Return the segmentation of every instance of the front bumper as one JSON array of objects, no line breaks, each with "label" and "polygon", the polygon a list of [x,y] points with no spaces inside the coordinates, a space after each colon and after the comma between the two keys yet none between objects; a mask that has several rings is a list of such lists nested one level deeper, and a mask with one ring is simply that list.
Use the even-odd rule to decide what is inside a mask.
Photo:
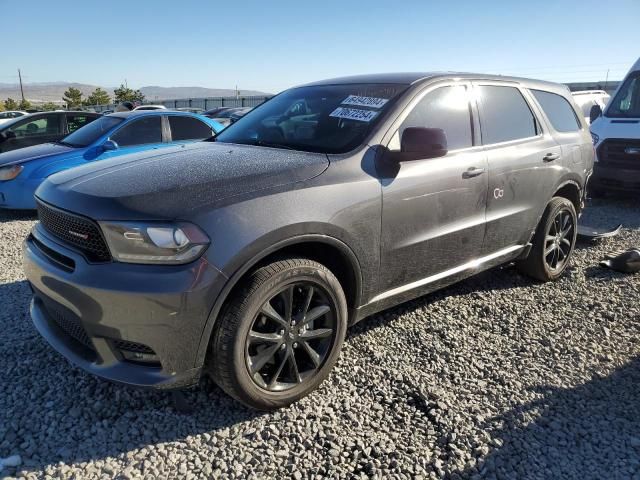
[{"label": "front bumper", "polygon": [[160,266],[117,263],[89,264],[80,253],[58,243],[38,224],[24,243],[24,270],[34,292],[31,308],[31,316],[36,328],[52,347],[74,364],[91,373],[111,381],[144,387],[163,388],[180,388],[198,382],[202,368],[196,359],[203,330],[214,301],[227,279],[204,258],[185,266]]},{"label": "front bumper", "polygon": [[36,205],[34,195],[35,191],[44,179],[23,179],[18,176],[15,180],[0,181],[0,208],[11,209],[36,210]]},{"label": "front bumper", "polygon": [[594,164],[594,171],[590,183],[591,187],[603,190],[611,190],[632,192],[636,192],[640,193],[640,169],[625,169],[603,165],[599,162]]}]

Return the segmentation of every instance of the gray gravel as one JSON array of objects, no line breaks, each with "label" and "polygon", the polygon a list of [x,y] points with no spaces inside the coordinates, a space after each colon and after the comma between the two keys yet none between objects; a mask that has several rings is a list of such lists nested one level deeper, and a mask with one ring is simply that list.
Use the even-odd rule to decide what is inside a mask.
[{"label": "gray gravel", "polygon": [[229,478],[361,478],[640,478],[640,275],[618,274],[596,266],[604,252],[640,245],[640,211],[637,200],[608,199],[593,204],[584,217],[592,225],[610,226],[623,222],[626,228],[620,236],[595,244],[580,244],[569,272],[556,284],[536,284],[507,267],[486,272],[463,283],[373,317],[351,329],[336,370],[317,392],[288,409],[271,414],[260,414],[241,407],[208,382],[186,393],[197,412],[188,416],[174,411],[169,394],[136,390],[98,380],[71,366],[43,342],[32,326],[26,311],[30,295],[21,270],[20,244],[34,220],[14,213],[0,213],[0,456],[21,455],[22,466],[5,468],[0,476],[102,478],[224,477]]}]

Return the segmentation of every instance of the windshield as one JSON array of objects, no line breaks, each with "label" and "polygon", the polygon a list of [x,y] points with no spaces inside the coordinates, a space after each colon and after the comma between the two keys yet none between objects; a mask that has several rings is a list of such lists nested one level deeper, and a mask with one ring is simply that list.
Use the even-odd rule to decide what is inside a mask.
[{"label": "windshield", "polygon": [[63,139],[60,143],[75,147],[84,147],[88,146],[94,142],[100,137],[111,130],[125,120],[121,117],[103,116],[80,128]]},{"label": "windshield", "polygon": [[626,79],[607,109],[606,116],[613,118],[640,118],[640,70],[630,74]]},{"label": "windshield", "polygon": [[249,112],[215,137],[215,141],[230,143],[256,145],[324,153],[347,153],[362,144],[375,125],[397,97],[408,86],[395,84],[348,84],[344,85],[326,85],[295,88],[284,92]]}]

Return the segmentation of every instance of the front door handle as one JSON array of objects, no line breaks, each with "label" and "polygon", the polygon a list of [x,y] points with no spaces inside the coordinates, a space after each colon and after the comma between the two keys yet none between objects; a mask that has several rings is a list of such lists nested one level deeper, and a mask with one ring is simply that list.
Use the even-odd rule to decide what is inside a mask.
[{"label": "front door handle", "polygon": [[548,153],[543,157],[543,161],[546,162],[551,162],[556,160],[561,157],[560,156],[560,155],[556,153]]},{"label": "front door handle", "polygon": [[469,169],[464,172],[463,171],[462,177],[465,179],[472,178],[480,175],[486,172],[484,168],[470,167]]}]

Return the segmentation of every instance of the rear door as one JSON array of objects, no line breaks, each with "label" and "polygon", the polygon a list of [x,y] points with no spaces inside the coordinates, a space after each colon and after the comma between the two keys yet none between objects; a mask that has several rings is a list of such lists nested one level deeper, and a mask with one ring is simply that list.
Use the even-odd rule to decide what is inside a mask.
[{"label": "rear door", "polygon": [[474,115],[475,107],[470,100],[470,84],[463,81],[429,87],[417,96],[392,127],[395,131],[388,146],[391,155],[400,149],[400,139],[405,127],[442,128],[447,136],[448,154],[438,158],[420,159],[398,163],[390,159],[387,163],[394,166],[382,181],[382,196],[383,200],[380,290],[388,292],[406,288],[415,281],[425,285],[437,279],[436,275],[447,272],[478,257],[482,247],[485,227],[485,210],[487,190],[486,155],[479,143]]},{"label": "rear door", "polygon": [[174,143],[185,143],[202,140],[209,138],[215,134],[212,128],[204,122],[195,117],[183,115],[168,115],[169,136],[168,141]]},{"label": "rear door", "polygon": [[476,81],[474,85],[475,95],[478,101],[483,145],[487,155],[489,172],[486,216],[487,224],[482,254],[487,255],[518,245],[523,245],[527,243],[538,222],[539,217],[562,174],[562,151],[557,142],[539,119],[539,112],[535,109],[529,93],[517,85],[502,82]]},{"label": "rear door", "polygon": [[561,95],[547,91],[529,89],[530,92],[539,106],[546,119],[546,123],[554,132],[553,136],[560,145],[562,153],[562,165],[567,169],[585,174],[593,156],[593,148],[592,143],[588,141],[587,128],[578,118],[578,114],[567,98]]}]

